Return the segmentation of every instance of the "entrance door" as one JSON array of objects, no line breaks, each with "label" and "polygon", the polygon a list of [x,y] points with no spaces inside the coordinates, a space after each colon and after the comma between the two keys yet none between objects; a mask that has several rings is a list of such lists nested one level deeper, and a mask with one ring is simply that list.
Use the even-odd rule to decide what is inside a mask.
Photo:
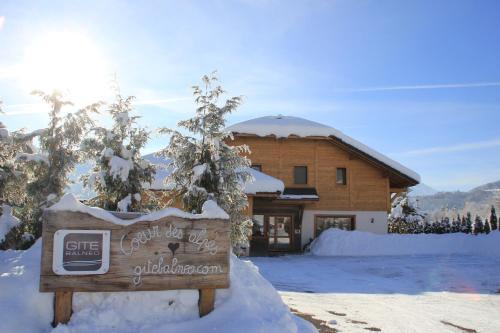
[{"label": "entrance door", "polygon": [[270,215],[266,216],[268,221],[268,226],[267,230],[269,249],[272,250],[283,251],[287,251],[291,250],[292,244],[293,229],[292,216],[280,215]]},{"label": "entrance door", "polygon": [[266,222],[265,224],[266,219],[265,215],[253,215],[252,222],[253,220],[253,226],[252,235],[250,243],[250,254],[253,256],[263,256],[267,255],[268,250],[267,235]]}]

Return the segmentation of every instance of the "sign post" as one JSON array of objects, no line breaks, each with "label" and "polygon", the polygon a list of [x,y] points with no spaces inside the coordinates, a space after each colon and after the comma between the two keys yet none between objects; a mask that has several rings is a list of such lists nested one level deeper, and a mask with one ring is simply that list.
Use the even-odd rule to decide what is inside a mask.
[{"label": "sign post", "polygon": [[44,214],[42,256],[40,283],[40,292],[55,292],[54,313],[54,325],[68,322],[72,314],[72,292],[98,292],[143,291],[182,289],[198,289],[200,294],[199,303],[199,315],[203,316],[213,311],[215,296],[215,289],[229,287],[229,278],[230,228],[228,220],[219,219],[184,218],[173,216],[165,216],[155,220],[137,219],[118,224],[98,218],[88,213],[46,210]]}]

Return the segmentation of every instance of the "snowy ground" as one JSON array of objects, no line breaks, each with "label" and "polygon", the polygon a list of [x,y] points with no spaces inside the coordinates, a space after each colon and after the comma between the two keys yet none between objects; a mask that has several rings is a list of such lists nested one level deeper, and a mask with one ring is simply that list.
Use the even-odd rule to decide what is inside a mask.
[{"label": "snowy ground", "polygon": [[291,255],[282,257],[252,258],[251,261],[258,266],[260,271],[278,290],[286,304],[291,308],[325,321],[331,327],[341,332],[365,332],[369,331],[396,332],[500,332],[500,257],[458,255],[440,256],[431,255],[407,256],[322,257],[311,255]]},{"label": "snowy ground", "polygon": [[198,292],[190,290],[145,292],[97,293],[75,293],[73,299],[73,315],[68,325],[60,325],[53,329],[50,324],[53,317],[53,293],[38,293],[39,282],[41,241],[26,251],[0,251],[0,333],[121,333],[206,332],[229,333],[312,333],[316,331],[311,324],[291,314],[289,310],[270,283],[260,276],[254,265],[231,256],[231,288],[216,290],[215,311],[202,318],[198,318]]}]

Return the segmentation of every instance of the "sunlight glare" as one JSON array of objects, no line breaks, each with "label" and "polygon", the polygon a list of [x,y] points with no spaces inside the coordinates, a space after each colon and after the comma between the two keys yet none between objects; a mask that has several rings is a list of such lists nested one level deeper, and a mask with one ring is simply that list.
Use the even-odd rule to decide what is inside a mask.
[{"label": "sunlight glare", "polygon": [[76,103],[90,103],[106,97],[110,90],[110,71],[103,57],[95,45],[86,35],[76,32],[64,31],[47,33],[36,40],[26,49],[26,53],[22,68],[22,85],[29,90],[41,90],[48,92],[57,89],[61,91],[69,98]]}]

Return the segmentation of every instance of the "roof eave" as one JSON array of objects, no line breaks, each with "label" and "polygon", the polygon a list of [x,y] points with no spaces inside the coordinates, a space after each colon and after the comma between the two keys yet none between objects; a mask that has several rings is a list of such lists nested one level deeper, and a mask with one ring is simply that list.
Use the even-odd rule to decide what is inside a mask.
[{"label": "roof eave", "polygon": [[329,136],[329,138],[334,140],[334,141],[339,143],[348,147],[356,153],[361,156],[373,161],[383,167],[387,169],[392,173],[402,178],[408,182],[405,185],[409,187],[414,186],[420,183],[420,180],[414,178],[400,171],[370,155],[353,146],[338,138],[334,136]]},{"label": "roof eave", "polygon": [[[420,183],[420,180],[411,177],[383,162],[368,154],[349,144],[333,135],[327,136],[312,136],[300,137],[295,135],[291,135],[285,138],[294,138],[301,139],[299,138],[308,139],[332,139],[332,140],[348,147],[357,154],[362,156],[389,170],[392,173],[405,180],[405,185],[408,187],[414,186]],[[279,138],[274,134],[263,136],[257,135],[257,134],[238,132],[230,132],[235,136],[253,137],[272,138]]]}]

